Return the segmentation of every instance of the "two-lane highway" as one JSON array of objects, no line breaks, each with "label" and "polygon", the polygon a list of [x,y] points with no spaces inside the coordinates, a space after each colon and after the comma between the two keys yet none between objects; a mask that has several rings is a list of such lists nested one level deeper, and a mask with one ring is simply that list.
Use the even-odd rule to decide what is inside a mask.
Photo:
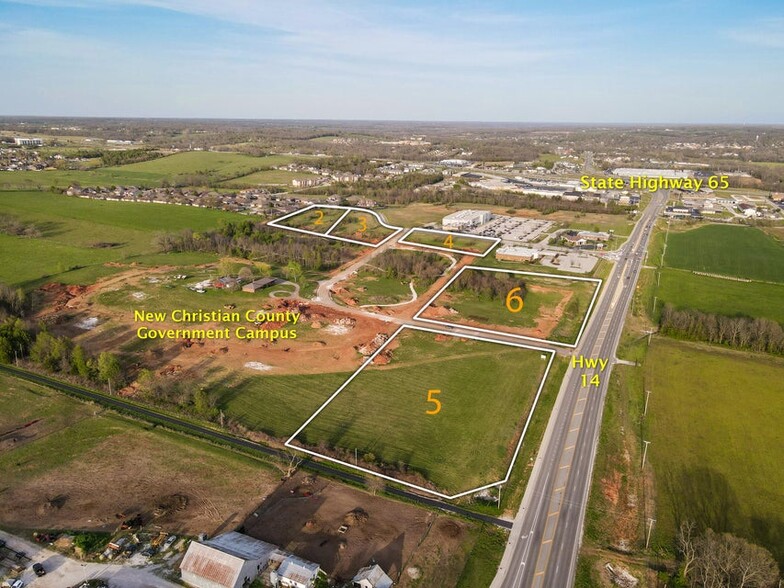
[{"label": "two-lane highway", "polygon": [[[667,192],[657,192],[644,212],[624,247],[620,259],[604,286],[601,298],[579,345],[575,350],[561,388],[520,509],[514,523],[507,548],[492,587],[497,588],[570,588],[574,584],[576,562],[580,543],[603,407],[611,370],[627,311],[633,296],[653,225],[667,201]],[[581,366],[580,360],[607,360],[606,368]],[[598,385],[591,384],[592,376],[598,376]]]}]

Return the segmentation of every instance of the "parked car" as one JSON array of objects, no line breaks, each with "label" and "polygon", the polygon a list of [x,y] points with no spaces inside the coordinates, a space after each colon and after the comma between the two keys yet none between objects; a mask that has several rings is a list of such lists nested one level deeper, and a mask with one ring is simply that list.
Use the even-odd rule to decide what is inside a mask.
[{"label": "parked car", "polygon": [[46,575],[46,571],[41,563],[35,563],[32,567],[32,568],[36,575],[40,577]]}]

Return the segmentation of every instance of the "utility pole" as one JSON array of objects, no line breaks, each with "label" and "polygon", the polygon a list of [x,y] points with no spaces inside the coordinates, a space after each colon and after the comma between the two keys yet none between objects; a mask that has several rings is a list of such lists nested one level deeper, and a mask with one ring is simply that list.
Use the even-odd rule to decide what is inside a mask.
[{"label": "utility pole", "polygon": [[644,469],[645,464],[646,460],[648,447],[651,442],[649,441],[644,441],[646,440],[643,441],[644,445],[644,449],[641,467],[641,470]]},{"label": "utility pole", "polygon": [[355,466],[358,466],[358,461],[357,448],[355,448]]},{"label": "utility pole", "polygon": [[498,487],[497,504],[497,505],[500,510],[500,503],[501,497],[502,485]]},{"label": "utility pole", "polygon": [[644,411],[643,415],[645,416],[647,415],[647,411],[649,399],[651,392],[650,390],[646,391],[646,398],[644,407]]},{"label": "utility pole", "polygon": [[649,525],[647,535],[645,548],[648,549],[650,541],[653,525],[656,521],[656,520],[652,518],[648,518]]}]

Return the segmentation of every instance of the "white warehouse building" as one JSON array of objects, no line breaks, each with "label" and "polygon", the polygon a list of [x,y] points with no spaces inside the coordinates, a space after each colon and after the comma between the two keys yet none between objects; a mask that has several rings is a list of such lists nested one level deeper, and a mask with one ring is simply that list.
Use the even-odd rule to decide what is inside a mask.
[{"label": "white warehouse building", "polygon": [[456,229],[454,230],[469,229],[481,225],[490,221],[492,217],[491,211],[473,210],[462,210],[446,216],[442,219],[442,227],[445,229]]}]

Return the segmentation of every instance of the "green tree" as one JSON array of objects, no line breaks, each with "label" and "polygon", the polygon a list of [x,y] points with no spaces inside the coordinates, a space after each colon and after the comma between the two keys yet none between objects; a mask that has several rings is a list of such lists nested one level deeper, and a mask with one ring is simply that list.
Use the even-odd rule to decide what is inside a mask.
[{"label": "green tree", "polygon": [[288,279],[294,282],[298,282],[303,274],[302,266],[297,262],[292,260],[284,267],[283,271]]},{"label": "green tree", "polygon": [[114,354],[107,352],[103,352],[99,355],[98,362],[98,376],[101,381],[106,381],[109,387],[109,392],[113,393],[113,386],[118,383],[122,373],[122,371],[119,360]]},{"label": "green tree", "polygon": [[91,359],[87,354],[81,345],[76,345],[73,349],[71,355],[71,371],[75,374],[87,379],[92,379],[94,376],[94,369],[92,365]]}]

